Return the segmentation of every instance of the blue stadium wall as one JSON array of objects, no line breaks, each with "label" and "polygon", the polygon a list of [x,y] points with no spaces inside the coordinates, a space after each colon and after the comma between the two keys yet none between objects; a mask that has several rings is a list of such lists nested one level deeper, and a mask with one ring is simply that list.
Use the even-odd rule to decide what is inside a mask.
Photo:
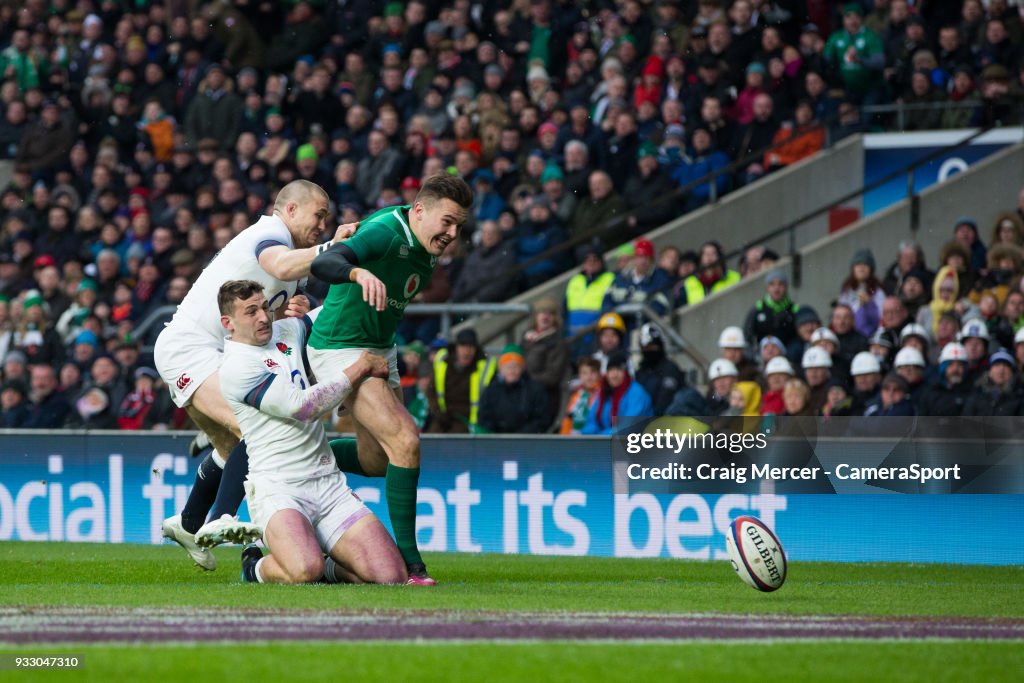
[{"label": "blue stadium wall", "polygon": [[[706,559],[725,559],[724,531],[731,517],[754,513],[776,529],[792,560],[1010,564],[1024,564],[1024,549],[1004,532],[1024,514],[1024,495],[737,495],[613,495],[610,441],[590,438],[531,437],[424,438],[417,537],[424,550],[445,551]],[[161,543],[160,521],[182,508],[199,462],[182,455],[190,434],[50,433],[7,432],[0,434],[0,540]],[[387,523],[382,479],[349,478],[358,495]]]}]

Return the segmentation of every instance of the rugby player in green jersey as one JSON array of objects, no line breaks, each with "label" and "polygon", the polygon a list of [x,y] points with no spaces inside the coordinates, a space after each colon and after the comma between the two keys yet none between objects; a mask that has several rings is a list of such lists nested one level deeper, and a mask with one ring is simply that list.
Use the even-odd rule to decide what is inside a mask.
[{"label": "rugby player in green jersey", "polygon": [[473,204],[473,191],[460,177],[438,174],[425,180],[412,206],[388,207],[364,219],[353,237],[326,250],[313,261],[311,274],[332,285],[308,341],[308,358],[318,381],[338,381],[348,366],[356,362],[364,350],[388,358],[390,379],[371,378],[359,386],[344,403],[355,421],[356,439],[333,440],[332,449],[341,471],[368,476],[386,476],[385,492],[396,542],[408,568],[410,585],[435,585],[419,554],[415,534],[416,498],[420,467],[420,444],[418,431],[402,401],[394,336],[407,304],[428,284],[439,255],[457,238]]}]

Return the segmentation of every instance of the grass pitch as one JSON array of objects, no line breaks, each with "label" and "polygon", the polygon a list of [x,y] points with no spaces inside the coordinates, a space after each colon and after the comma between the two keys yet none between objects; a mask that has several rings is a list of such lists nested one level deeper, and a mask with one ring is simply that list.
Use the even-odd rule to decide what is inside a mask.
[{"label": "grass pitch", "polygon": [[[427,555],[428,566],[443,585],[435,589],[365,586],[254,586],[238,583],[238,548],[217,549],[218,571],[209,573],[193,567],[178,547],[0,542],[0,608],[44,606],[88,606],[98,608],[197,607],[399,611],[404,610],[518,612],[695,613],[1024,618],[1024,568],[930,565],[794,563],[785,586],[775,594],[761,594],[742,584],[726,562],[703,562],[449,554]],[[466,680],[638,680],[657,676],[677,680],[760,680],[788,675],[807,680],[869,680],[974,681],[1018,680],[1024,665],[1024,641],[939,641],[873,642],[834,640],[791,642],[767,640],[733,642],[691,641],[396,642],[346,643],[269,642],[224,644],[80,644],[31,648],[0,645],[2,654],[76,653],[84,656],[85,668],[74,672],[0,672],[3,680],[122,680],[159,675],[166,680],[236,679],[249,672],[263,680],[325,680],[329,679],[443,681]]]}]

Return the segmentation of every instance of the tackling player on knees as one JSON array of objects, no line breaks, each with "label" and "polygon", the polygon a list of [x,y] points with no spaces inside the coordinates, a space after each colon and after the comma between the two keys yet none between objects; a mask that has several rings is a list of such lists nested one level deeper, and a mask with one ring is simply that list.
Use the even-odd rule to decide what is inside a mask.
[{"label": "tackling player on knees", "polygon": [[357,439],[338,439],[331,444],[341,470],[366,476],[383,476],[392,528],[413,585],[433,585],[417,547],[415,532],[417,490],[420,468],[420,446],[418,430],[402,401],[394,336],[407,304],[428,284],[439,256],[458,236],[474,199],[471,189],[460,177],[438,174],[425,181],[412,206],[389,207],[375,213],[360,223],[360,230],[344,244],[336,244],[315,259],[310,272],[332,286],[310,336],[308,358],[319,381],[335,381],[367,351],[388,360],[389,376],[386,380],[372,378],[364,382],[345,401],[354,419]]},{"label": "tackling player on knees", "polygon": [[261,283],[244,280],[225,282],[217,295],[223,327],[232,335],[226,341],[220,381],[222,394],[236,417],[248,445],[249,471],[246,486],[250,509],[272,554],[264,558],[256,545],[247,546],[242,557],[242,580],[254,582],[306,583],[324,579],[329,582],[405,583],[408,578],[402,556],[385,528],[348,486],[344,474],[338,470],[319,417],[333,408],[369,377],[387,378],[387,360],[365,352],[336,378],[310,387],[303,366],[301,351],[313,322],[307,317],[291,318],[273,323]]}]

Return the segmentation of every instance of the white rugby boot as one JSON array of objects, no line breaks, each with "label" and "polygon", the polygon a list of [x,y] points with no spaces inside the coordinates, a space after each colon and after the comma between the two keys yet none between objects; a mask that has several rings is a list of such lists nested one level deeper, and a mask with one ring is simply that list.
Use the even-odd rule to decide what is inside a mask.
[{"label": "white rugby boot", "polygon": [[198,545],[195,540],[195,535],[187,531],[182,527],[180,514],[165,519],[162,525],[163,537],[177,543],[186,551],[194,562],[204,570],[212,571],[216,569],[216,560],[211,551]]}]

